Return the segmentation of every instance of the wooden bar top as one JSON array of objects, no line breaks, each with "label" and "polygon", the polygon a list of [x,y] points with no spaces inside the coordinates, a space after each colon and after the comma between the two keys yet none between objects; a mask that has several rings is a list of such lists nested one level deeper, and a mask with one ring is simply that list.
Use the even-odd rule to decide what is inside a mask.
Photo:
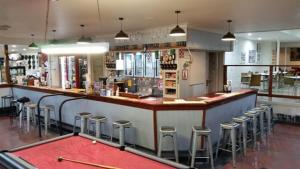
[{"label": "wooden bar top", "polygon": [[145,109],[154,110],[202,110],[207,109],[239,99],[250,95],[257,94],[257,90],[247,89],[240,90],[238,91],[234,91],[230,93],[213,93],[198,97],[194,97],[182,99],[172,99],[151,97],[141,98],[132,98],[117,96],[110,96],[88,95],[80,91],[84,90],[76,89],[66,89],[64,90],[60,88],[38,87],[31,86],[13,85],[0,85],[0,87],[11,87],[34,91],[47,93],[51,94],[58,93],[63,93],[64,96],[77,97],[86,97],[86,99],[104,102],[129,106]]}]

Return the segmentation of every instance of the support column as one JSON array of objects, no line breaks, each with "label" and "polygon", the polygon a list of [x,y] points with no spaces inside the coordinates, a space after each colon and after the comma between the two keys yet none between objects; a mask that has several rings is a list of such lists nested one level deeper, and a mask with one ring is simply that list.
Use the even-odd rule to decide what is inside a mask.
[{"label": "support column", "polygon": [[8,46],[6,43],[4,46],[5,62],[4,61],[5,65],[4,63],[5,67],[6,81],[8,84],[11,84],[11,79],[9,65],[9,57],[8,50]]}]

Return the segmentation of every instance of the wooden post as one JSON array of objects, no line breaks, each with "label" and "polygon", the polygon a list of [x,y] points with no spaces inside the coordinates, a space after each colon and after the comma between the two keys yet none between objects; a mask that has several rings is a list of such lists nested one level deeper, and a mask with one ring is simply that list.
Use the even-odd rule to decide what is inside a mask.
[{"label": "wooden post", "polygon": [[11,84],[11,79],[9,65],[9,58],[8,49],[8,45],[6,44],[4,45],[4,49],[5,59],[4,57],[5,63],[5,68],[6,80],[8,84]]},{"label": "wooden post", "polygon": [[272,97],[272,93],[273,79],[273,66],[270,66],[269,69],[269,81],[268,86],[269,84],[268,89],[268,96],[271,97]]},{"label": "wooden post", "polygon": [[224,65],[223,74],[223,85],[226,85],[227,83],[227,65]]}]

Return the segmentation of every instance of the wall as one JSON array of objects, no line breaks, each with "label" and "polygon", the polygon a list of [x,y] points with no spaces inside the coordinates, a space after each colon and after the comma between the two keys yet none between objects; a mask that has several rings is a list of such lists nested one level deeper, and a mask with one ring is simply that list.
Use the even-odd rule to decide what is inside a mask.
[{"label": "wall", "polygon": [[206,81],[208,78],[208,65],[207,67],[208,57],[207,52],[203,51],[191,51],[191,55],[192,63],[188,68],[187,66],[188,72],[188,79],[186,80],[182,80],[182,75],[183,65],[185,62],[190,60],[190,53],[186,50],[184,54],[185,56],[184,58],[180,58],[178,64],[179,73],[180,93],[180,98],[195,96],[203,95],[207,92]]},{"label": "wall", "polygon": [[[268,65],[272,64],[272,51],[277,49],[276,48],[276,42],[272,42],[256,41],[240,38],[237,38],[237,39],[234,43],[232,52],[225,52],[225,65]],[[232,87],[235,88],[240,88],[241,73],[246,73],[250,71],[253,72],[260,72],[269,71],[269,67],[256,67],[252,66],[250,67],[244,66],[246,67],[228,67],[227,78],[228,80],[232,80]],[[260,49],[260,61],[256,63],[249,63],[249,50],[257,50],[258,43],[259,43]],[[242,62],[241,56],[243,52],[245,55],[245,62]]]},{"label": "wall", "polygon": [[204,50],[221,51],[229,51],[230,49],[228,43],[221,41],[221,39],[223,35],[215,33],[200,31],[202,30],[197,30],[192,28],[188,28],[187,37],[187,46],[191,49],[200,49]]},{"label": "wall", "polygon": [[91,71],[90,73],[91,77],[91,81],[99,81],[99,77],[105,76],[104,75],[105,64],[104,62],[105,56],[104,54],[101,54],[97,55],[90,55],[89,60],[90,58],[90,62],[88,66],[89,67],[91,67]]}]

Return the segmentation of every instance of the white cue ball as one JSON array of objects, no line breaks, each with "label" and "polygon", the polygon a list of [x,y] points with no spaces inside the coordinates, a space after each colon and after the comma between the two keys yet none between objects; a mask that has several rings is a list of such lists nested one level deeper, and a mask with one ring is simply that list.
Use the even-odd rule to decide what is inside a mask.
[{"label": "white cue ball", "polygon": [[91,142],[94,144],[96,144],[97,143],[95,139],[94,141]]}]

